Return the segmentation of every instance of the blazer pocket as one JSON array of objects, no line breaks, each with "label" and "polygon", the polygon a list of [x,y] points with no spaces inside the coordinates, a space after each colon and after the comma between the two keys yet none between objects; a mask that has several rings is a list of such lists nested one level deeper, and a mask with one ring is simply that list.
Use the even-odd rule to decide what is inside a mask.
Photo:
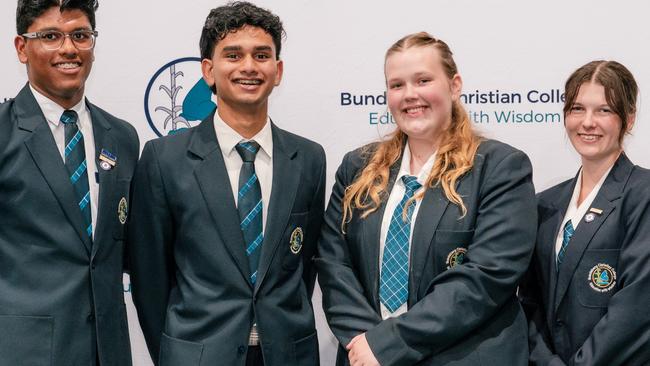
[{"label": "blazer pocket", "polygon": [[0,330],[2,330],[2,336],[0,336],[0,365],[44,366],[52,364],[53,320],[53,318],[48,316],[30,316],[0,315]]},{"label": "blazer pocket", "polygon": [[109,221],[114,228],[113,233],[114,240],[123,240],[125,235],[126,223],[128,218],[130,207],[130,187],[131,179],[118,179],[114,188],[114,190],[109,213],[108,211]]},{"label": "blazer pocket", "polygon": [[171,337],[164,333],[162,334],[159,361],[159,366],[177,366],[181,365],[186,366],[199,366],[201,361],[204,344],[179,339]]},{"label": "blazer pocket", "polygon": [[[279,245],[279,250],[282,254],[282,267],[286,270],[295,271],[301,262],[301,255],[306,233],[306,227],[308,212],[304,212],[302,213],[292,213],[289,218],[286,228]],[[309,245],[314,245],[314,243],[306,243]]]},{"label": "blazer pocket", "polygon": [[618,291],[617,270],[617,266],[620,249],[593,249],[591,250],[586,250],[575,274],[574,282],[576,281],[578,289],[577,293],[580,304],[585,307],[596,308],[607,307],[610,299],[613,294]]},{"label": "blazer pocket", "polygon": [[308,336],[293,342],[294,357],[294,365],[314,366],[319,364],[319,351],[318,346],[317,333],[315,332]]},{"label": "blazer pocket", "polygon": [[434,237],[434,246],[436,253],[436,265],[440,272],[465,262],[467,255],[467,249],[473,238],[474,230],[436,230]]}]

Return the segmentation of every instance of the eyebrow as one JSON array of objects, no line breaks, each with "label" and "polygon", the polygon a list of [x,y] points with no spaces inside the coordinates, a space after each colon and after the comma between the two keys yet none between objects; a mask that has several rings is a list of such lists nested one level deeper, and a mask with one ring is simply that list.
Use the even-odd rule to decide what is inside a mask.
[{"label": "eyebrow", "polygon": [[[236,46],[227,46],[223,48],[223,51],[226,52],[237,51],[241,51],[243,47],[239,46],[235,45]],[[272,51],[272,47],[268,46],[264,45],[266,46],[258,46],[254,47],[254,51]]]}]

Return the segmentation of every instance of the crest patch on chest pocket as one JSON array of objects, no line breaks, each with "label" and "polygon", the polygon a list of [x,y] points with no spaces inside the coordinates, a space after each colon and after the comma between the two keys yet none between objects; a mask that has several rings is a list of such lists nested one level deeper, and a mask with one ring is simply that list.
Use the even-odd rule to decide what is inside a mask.
[{"label": "crest patch on chest pocket", "polygon": [[450,252],[449,253],[446,260],[447,269],[449,269],[457,265],[459,265],[463,263],[467,252],[467,249],[460,247],[455,249]]},{"label": "crest patch on chest pocket", "polygon": [[617,277],[616,271],[609,264],[600,263],[591,268],[588,278],[590,287],[594,290],[600,292],[607,292],[611,290],[615,286]]}]

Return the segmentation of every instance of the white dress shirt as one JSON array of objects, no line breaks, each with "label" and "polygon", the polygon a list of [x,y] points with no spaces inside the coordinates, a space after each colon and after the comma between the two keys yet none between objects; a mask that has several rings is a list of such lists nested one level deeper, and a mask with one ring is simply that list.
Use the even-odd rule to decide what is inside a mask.
[{"label": "white dress shirt", "polygon": [[[92,228],[94,237],[98,208],[99,186],[96,176],[97,170],[95,153],[95,144],[91,118],[90,113],[86,105],[84,96],[81,101],[70,109],[75,111],[78,115],[78,120],[77,125],[83,136],[87,167],[88,182],[89,182]],[[30,83],[30,88],[47,121],[62,159],[65,164],[65,138],[64,125],[59,121],[65,109],[33,88]]]},{"label": "white dress shirt", "polygon": [[[410,165],[411,155],[409,145],[406,144],[404,150],[400,168],[394,185],[387,201],[382,221],[380,237],[379,267],[381,272],[383,257],[387,235],[394,210],[402,199],[406,191],[405,186],[401,178],[403,175],[416,175],[418,184],[419,183],[423,186],[414,193],[414,197],[426,189],[426,181],[435,161],[435,151],[428,159],[417,174],[412,174],[410,170]],[[380,302],[382,319],[385,319],[403,314],[408,311],[406,302],[392,313],[386,307]],[[413,231],[422,198],[418,198],[415,202],[415,207],[412,214],[408,253],[409,263],[408,267],[410,272],[410,244],[412,239]]]},{"label": "white dress shirt", "polygon": [[240,142],[253,140],[259,144],[260,148],[255,159],[255,172],[258,178],[260,185],[262,197],[262,223],[264,231],[267,219],[267,215],[272,186],[273,157],[273,143],[270,119],[268,118],[263,128],[254,136],[250,139],[244,138],[221,119],[218,113],[215,113],[214,122],[214,127],[221,150],[236,206],[238,202],[239,176],[243,160],[234,147]]},{"label": "white dress shirt", "polygon": [[594,200],[611,170],[613,166],[613,164],[603,175],[583,202],[578,207],[577,202],[580,195],[582,176],[582,169],[580,169],[573,192],[570,202],[556,238],[555,252],[557,256],[562,246],[564,228],[567,222],[571,220],[574,230],[577,230],[578,225],[582,222],[582,218],[584,217]]}]

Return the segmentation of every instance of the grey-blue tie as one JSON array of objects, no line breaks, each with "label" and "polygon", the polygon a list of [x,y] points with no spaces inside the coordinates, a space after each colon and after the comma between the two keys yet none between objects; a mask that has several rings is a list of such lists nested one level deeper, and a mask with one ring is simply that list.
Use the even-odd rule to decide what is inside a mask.
[{"label": "grey-blue tie", "polygon": [[238,202],[237,206],[240,219],[240,225],[246,245],[246,253],[248,257],[251,276],[250,279],[251,283],[255,284],[257,276],[257,272],[263,239],[262,220],[262,211],[263,205],[260,185],[255,170],[254,162],[257,153],[260,147],[255,141],[240,142],[236,147],[236,149],[243,161],[239,176],[238,195]]},{"label": "grey-blue tie", "polygon": [[78,200],[78,204],[86,225],[85,229],[89,237],[92,237],[92,222],[89,185],[85,152],[84,139],[82,134],[77,125],[78,117],[77,113],[72,110],[65,110],[59,120],[64,124],[65,138],[65,148],[64,152],[65,160],[65,165],[69,173],[71,183],[73,186]]}]

